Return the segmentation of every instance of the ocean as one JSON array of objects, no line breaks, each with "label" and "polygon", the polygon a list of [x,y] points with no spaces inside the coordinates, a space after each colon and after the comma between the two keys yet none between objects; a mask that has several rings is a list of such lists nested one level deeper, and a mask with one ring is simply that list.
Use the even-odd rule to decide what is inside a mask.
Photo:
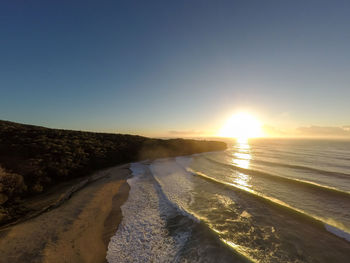
[{"label": "ocean", "polygon": [[350,262],[350,141],[325,140],[253,139],[246,142],[228,141],[228,150],[131,164],[133,176],[128,181],[131,187],[128,199],[122,207],[123,218],[116,234],[110,241],[107,254],[107,262],[220,262]]}]

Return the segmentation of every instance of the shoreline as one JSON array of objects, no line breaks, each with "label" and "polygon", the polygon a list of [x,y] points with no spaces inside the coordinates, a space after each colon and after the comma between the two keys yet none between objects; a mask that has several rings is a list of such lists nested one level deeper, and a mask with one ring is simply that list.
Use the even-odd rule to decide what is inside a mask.
[{"label": "shoreline", "polygon": [[76,185],[71,186],[69,190],[76,190],[66,192],[57,200],[59,205],[54,205],[53,208],[28,219],[9,226],[4,227],[0,231],[0,263],[5,262],[88,262],[100,263],[106,262],[106,255],[110,238],[114,235],[122,219],[122,215],[120,207],[127,199],[130,188],[126,180],[130,177],[131,173],[128,164],[110,168],[97,172],[91,176],[90,181],[75,189]]}]

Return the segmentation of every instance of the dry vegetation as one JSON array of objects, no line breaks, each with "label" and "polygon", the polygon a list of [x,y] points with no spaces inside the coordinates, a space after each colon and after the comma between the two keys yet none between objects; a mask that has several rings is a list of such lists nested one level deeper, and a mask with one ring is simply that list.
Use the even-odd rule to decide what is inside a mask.
[{"label": "dry vegetation", "polygon": [[123,163],[146,159],[184,155],[208,151],[222,150],[226,148],[225,144],[220,142],[187,140],[182,139],[162,140],[130,135],[98,133],[53,129],[36,126],[26,125],[5,121],[0,121],[0,224],[5,223],[19,217],[27,212],[21,204],[25,198],[42,193],[55,183],[90,174],[95,170]]}]

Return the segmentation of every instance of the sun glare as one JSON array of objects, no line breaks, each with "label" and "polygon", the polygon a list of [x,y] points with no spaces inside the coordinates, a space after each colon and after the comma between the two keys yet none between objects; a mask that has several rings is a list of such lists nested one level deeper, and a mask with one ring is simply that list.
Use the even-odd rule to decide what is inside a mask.
[{"label": "sun glare", "polygon": [[248,113],[242,112],[233,115],[226,123],[222,128],[219,134],[222,137],[228,137],[235,138],[241,141],[245,141],[250,138],[259,137],[263,135],[262,133],[261,124],[255,117]]}]

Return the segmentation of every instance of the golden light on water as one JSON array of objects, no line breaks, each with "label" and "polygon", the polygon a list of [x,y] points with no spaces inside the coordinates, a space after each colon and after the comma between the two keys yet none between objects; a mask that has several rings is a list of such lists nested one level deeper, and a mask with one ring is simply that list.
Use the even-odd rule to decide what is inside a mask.
[{"label": "golden light on water", "polygon": [[[234,146],[235,150],[233,153],[232,164],[241,168],[248,169],[249,167],[251,158],[252,158],[250,150],[250,146],[247,141],[242,141],[238,140],[236,143],[235,148]],[[234,178],[234,183],[239,187],[242,189],[250,191],[250,187],[249,182],[250,178],[249,175],[236,171]]]},{"label": "golden light on water", "polygon": [[245,174],[238,172],[239,176],[236,180],[235,178],[235,183],[239,185],[242,189],[247,188],[251,187],[250,186],[248,183],[249,179],[249,176]]},{"label": "golden light on water", "polygon": [[250,150],[250,146],[247,140],[237,140],[235,147],[236,151],[236,152],[233,153],[234,158],[232,158],[232,163],[237,166],[242,168],[247,169],[249,168],[250,161],[252,157],[251,156]]},{"label": "golden light on water", "polygon": [[244,112],[240,112],[231,116],[227,121],[220,131],[218,136],[225,137],[236,138],[240,142],[245,142],[250,138],[254,138],[263,136],[263,134],[260,121],[252,115],[248,113]]},{"label": "golden light on water", "polygon": [[[239,158],[234,158],[232,161],[234,164],[242,168],[247,169],[249,168],[250,159],[249,159],[238,157]],[[233,154],[237,156],[239,155],[241,155],[237,153]],[[248,156],[250,157],[249,154]]]}]

